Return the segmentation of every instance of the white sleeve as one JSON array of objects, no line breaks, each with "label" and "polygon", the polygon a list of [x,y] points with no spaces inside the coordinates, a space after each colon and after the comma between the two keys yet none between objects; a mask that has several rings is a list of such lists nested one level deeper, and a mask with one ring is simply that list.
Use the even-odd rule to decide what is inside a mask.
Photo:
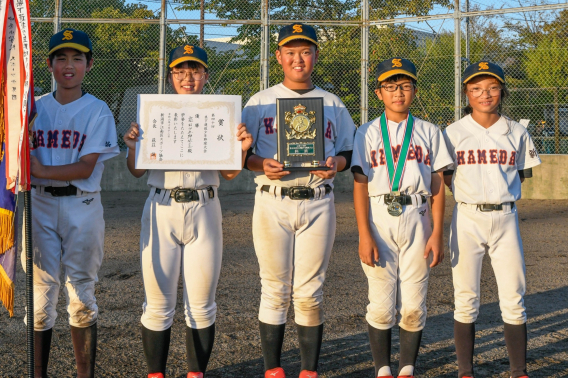
[{"label": "white sleeve", "polygon": [[448,166],[453,166],[453,160],[450,155],[447,148],[446,143],[442,134],[438,127],[433,126],[433,134],[430,141],[431,145],[431,151],[430,155],[431,161],[431,171],[435,172],[439,170]]},{"label": "white sleeve", "polygon": [[81,141],[82,145],[78,158],[90,154],[95,153],[99,154],[98,163],[109,159],[119,154],[120,150],[118,143],[115,123],[113,116],[108,109],[108,112],[102,111],[97,121],[88,129],[85,138],[85,142]]},{"label": "white sleeve", "polygon": [[521,137],[521,143],[519,147],[519,151],[517,153],[516,162],[517,170],[521,170],[528,169],[541,164],[541,160],[540,159],[537,151],[533,143],[532,139],[526,130]]},{"label": "white sleeve", "polygon": [[335,153],[336,155],[340,152],[353,150],[354,137],[356,130],[355,125],[347,109],[343,103],[340,103],[340,105],[336,107],[336,129],[337,136],[335,142]]},{"label": "white sleeve", "polygon": [[242,112],[242,122],[245,123],[248,130],[253,138],[253,143],[251,147],[255,148],[257,142],[259,137],[259,133],[261,126],[261,121],[259,111],[259,105],[254,102],[254,97],[249,99]]},{"label": "white sleeve", "polygon": [[446,167],[450,170],[455,170],[455,166],[453,158],[455,149],[447,133],[447,129],[445,129],[442,134],[444,139],[447,150],[450,157],[451,163]]},{"label": "white sleeve", "polygon": [[366,136],[364,132],[357,131],[355,134],[353,151],[351,165],[352,168],[356,166],[361,167],[362,171],[365,176],[369,176],[370,167],[370,163],[368,160],[369,153],[368,155],[367,150]]}]

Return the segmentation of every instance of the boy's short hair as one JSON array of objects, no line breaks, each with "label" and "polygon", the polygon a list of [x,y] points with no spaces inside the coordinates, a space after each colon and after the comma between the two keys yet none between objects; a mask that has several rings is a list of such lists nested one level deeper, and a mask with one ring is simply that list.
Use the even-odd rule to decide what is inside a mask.
[{"label": "boy's short hair", "polygon": [[288,43],[295,40],[303,40],[309,42],[315,46],[316,50],[319,48],[317,35],[316,30],[312,26],[299,23],[295,23],[283,27],[280,29],[278,37],[278,49]]},{"label": "boy's short hair", "polygon": [[405,79],[411,80],[411,82],[415,85],[417,84],[417,80],[414,78],[410,76],[403,74],[396,74],[398,75],[391,76],[386,79],[387,80],[381,81],[377,81],[376,84],[376,89],[379,89],[383,84],[388,83],[393,83]]},{"label": "boy's short hair", "polygon": [[70,28],[67,28],[55,34],[50,38],[49,45],[49,50],[48,55],[51,64],[57,53],[57,51],[66,48],[71,48],[81,53],[85,54],[88,63],[92,58],[92,44],[88,34],[82,31]]},{"label": "boy's short hair", "polygon": [[[60,51],[61,49],[55,51],[49,55],[49,60],[52,65],[53,65],[53,61],[59,54],[60,56]],[[83,52],[78,50],[75,50],[78,52],[85,55],[87,63],[91,60],[93,55],[91,51],[87,52]]]}]

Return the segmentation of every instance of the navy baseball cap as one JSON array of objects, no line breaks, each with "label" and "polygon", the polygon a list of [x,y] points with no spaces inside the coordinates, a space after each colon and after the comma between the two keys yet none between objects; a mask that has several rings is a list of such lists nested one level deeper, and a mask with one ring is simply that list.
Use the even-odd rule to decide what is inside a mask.
[{"label": "navy baseball cap", "polygon": [[315,30],[312,26],[299,23],[295,23],[290,25],[285,26],[280,29],[278,37],[278,46],[282,46],[294,40],[305,40],[310,42],[314,44],[318,47],[317,34]]},{"label": "navy baseball cap", "polygon": [[462,83],[465,84],[473,78],[477,76],[484,75],[489,75],[494,77],[498,79],[501,83],[505,83],[505,76],[504,72],[502,68],[496,64],[492,63],[488,61],[480,61],[470,65],[464,71]]},{"label": "navy baseball cap", "polygon": [[171,68],[183,62],[188,61],[193,61],[197,62],[201,64],[206,68],[208,68],[208,59],[207,54],[205,50],[197,46],[188,44],[181,46],[174,49],[170,52],[169,61],[169,67]]},{"label": "navy baseball cap", "polygon": [[379,63],[376,69],[376,78],[378,82],[384,81],[390,77],[401,74],[405,75],[417,80],[417,71],[415,65],[409,60],[402,58],[398,57],[394,57],[383,61]]},{"label": "navy baseball cap", "polygon": [[49,45],[49,50],[48,55],[51,55],[54,51],[65,48],[72,48],[85,53],[92,51],[92,44],[88,34],[82,31],[69,28],[67,28],[53,35],[50,40]]}]

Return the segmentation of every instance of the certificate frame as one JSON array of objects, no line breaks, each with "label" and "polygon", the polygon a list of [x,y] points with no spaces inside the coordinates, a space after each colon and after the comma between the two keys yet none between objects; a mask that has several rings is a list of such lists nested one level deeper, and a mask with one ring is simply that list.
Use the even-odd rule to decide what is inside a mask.
[{"label": "certificate frame", "polygon": [[140,134],[136,147],[135,169],[180,170],[242,170],[242,155],[241,142],[236,139],[237,126],[241,121],[241,96],[229,95],[189,95],[167,94],[139,94],[137,104],[137,122],[139,126]]}]

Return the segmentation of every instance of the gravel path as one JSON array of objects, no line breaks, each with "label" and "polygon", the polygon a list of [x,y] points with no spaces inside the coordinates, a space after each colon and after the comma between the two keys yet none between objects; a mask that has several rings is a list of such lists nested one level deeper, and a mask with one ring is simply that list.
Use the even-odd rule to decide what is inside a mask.
[{"label": "gravel path", "polygon": [[[106,224],[105,257],[96,290],[100,310],[97,377],[145,377],[146,370],[139,329],[143,298],[139,261],[139,236],[142,208],[147,194],[138,192],[104,192],[103,196]],[[528,288],[526,302],[529,319],[529,341],[528,364],[531,377],[568,377],[568,200],[523,200],[518,203],[526,259]],[[218,291],[217,337],[207,377],[262,377],[262,364],[257,315],[260,293],[257,262],[252,243],[251,224],[254,193],[221,193],[225,245],[223,266]],[[351,193],[336,193],[337,234],[324,291],[326,316],[323,348],[320,364],[320,377],[372,378],[373,372],[364,316],[367,303],[367,284],[357,256],[357,232]],[[443,263],[432,271],[428,296],[428,319],[418,363],[418,377],[457,377],[453,339],[453,295],[450,263],[447,257]],[[508,362],[503,336],[496,286],[489,259],[485,258],[482,279],[482,310],[477,323],[476,358],[478,377],[508,377]],[[24,377],[26,369],[25,330],[23,322],[25,285],[23,272],[19,266],[15,318],[9,319],[5,309],[0,309],[0,377]],[[63,292],[60,298],[50,360],[51,377],[73,377],[75,368]],[[184,323],[180,288],[169,356],[168,377],[185,377]],[[299,373],[299,357],[292,311],[290,311],[282,363],[291,378]],[[454,200],[448,198],[446,221],[446,240]],[[398,358],[398,331],[394,331],[393,362]]]}]

